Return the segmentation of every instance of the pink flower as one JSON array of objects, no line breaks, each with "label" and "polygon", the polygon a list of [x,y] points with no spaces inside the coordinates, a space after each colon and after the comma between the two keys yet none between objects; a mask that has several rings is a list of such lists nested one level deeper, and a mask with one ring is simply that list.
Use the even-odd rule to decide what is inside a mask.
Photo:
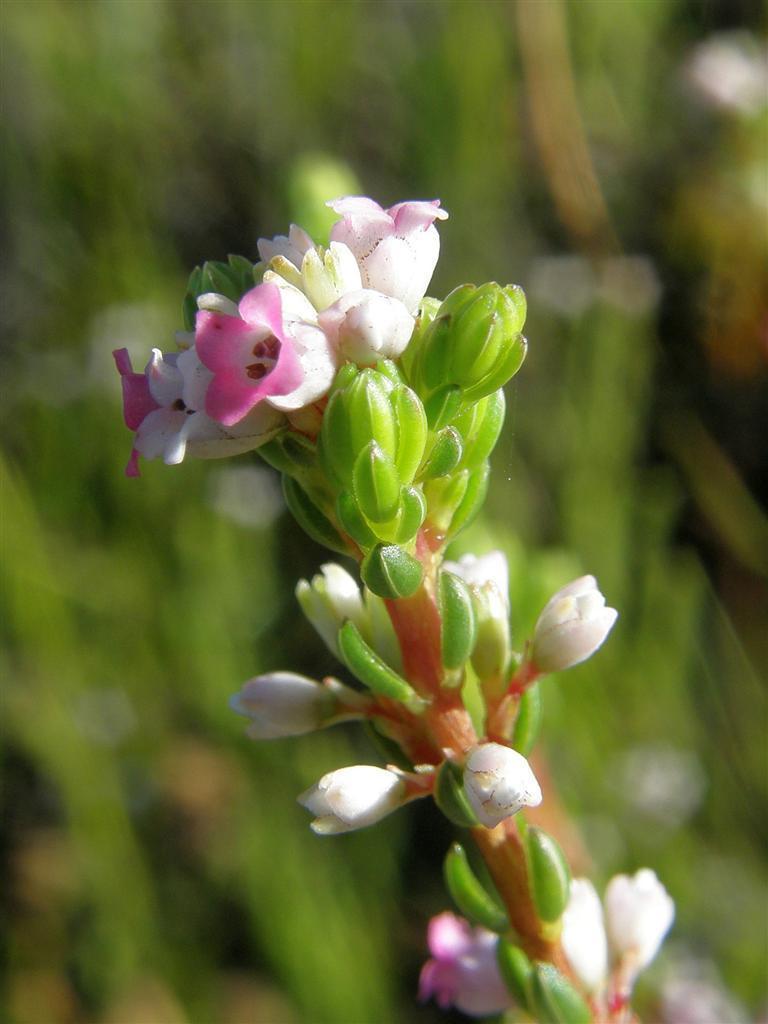
[{"label": "pink flower", "polygon": [[439,237],[433,221],[449,216],[440,206],[439,201],[410,201],[397,204],[385,210],[369,197],[343,197],[327,204],[343,218],[332,227],[331,241],[344,243],[356,257],[360,269],[363,287],[375,290],[398,299],[413,313],[426,292],[439,255]]},{"label": "pink flower", "polygon": [[315,324],[283,315],[282,290],[273,283],[262,283],[246,293],[231,313],[204,309],[198,312],[196,322],[196,348],[200,361],[213,374],[205,398],[205,410],[211,418],[226,426],[235,425],[263,400],[284,411],[300,409],[322,397],[330,387],[335,371],[335,357],[326,336]]},{"label": "pink flower", "polygon": [[449,912],[445,912],[431,919],[428,928],[428,945],[432,957],[422,968],[419,983],[419,998],[424,1002],[432,996],[443,1010],[454,1006],[470,1016],[485,1016],[503,1011],[513,1004],[498,970],[495,952],[497,935],[481,927],[472,929],[467,921]]},{"label": "pink flower", "polygon": [[138,455],[151,459],[162,457],[167,464],[179,464],[187,453],[204,458],[222,457],[248,451],[269,440],[282,423],[282,414],[269,406],[256,408],[233,427],[226,428],[209,417],[204,410],[205,395],[213,375],[199,361],[194,349],[166,355],[155,348],[143,374],[134,372],[127,348],[113,352],[118,371],[122,378],[125,425],[135,432],[134,446],[126,470],[127,476],[139,476]]}]

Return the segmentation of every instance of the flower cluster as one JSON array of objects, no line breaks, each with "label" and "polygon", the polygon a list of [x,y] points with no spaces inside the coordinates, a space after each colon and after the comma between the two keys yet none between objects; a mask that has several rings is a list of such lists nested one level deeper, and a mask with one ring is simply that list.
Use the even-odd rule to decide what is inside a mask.
[{"label": "flower cluster", "polygon": [[602,646],[618,618],[589,574],[567,583],[546,603],[529,638],[513,638],[507,562],[502,552],[445,560],[447,546],[480,510],[488,487],[489,459],[505,421],[504,389],[526,355],[524,294],[516,285],[461,285],[441,301],[425,295],[440,252],[436,221],[447,218],[438,201],[406,201],[385,209],[366,197],[349,197],[329,203],[339,217],[324,248],[294,225],[286,236],[258,240],[259,264],[239,257],[195,268],[184,301],[185,328],[175,355],[155,350],[143,374],[134,372],[126,349],[114,353],[122,380],[126,423],[136,434],[127,473],[138,475],[138,456],[178,464],[185,456],[218,457],[252,450],[281,474],[287,507],[312,539],[358,563],[360,580],[332,561],[295,589],[301,609],[341,666],[342,678],[314,679],[285,670],[254,676],[229,701],[253,740],[277,740],[360,719],[397,764],[351,764],[326,773],[297,798],[312,816],[311,830],[324,837],[371,826],[413,800],[431,798],[449,821],[466,830],[486,868],[478,874],[463,843],[453,843],[443,863],[446,885],[463,918],[441,914],[428,929],[432,958],[421,973],[420,994],[473,1015],[498,1013],[514,1002],[535,1020],[582,1024],[594,1019],[623,1023],[636,973],[650,961],[672,920],[673,905],[650,870],[610,882],[604,918],[594,890],[583,880],[572,881],[565,856],[555,838],[523,815],[549,798],[529,760],[541,719],[541,678],[584,662]]},{"label": "flower cluster", "polygon": [[211,273],[212,289],[195,294],[194,332],[179,335],[180,352],[165,354],[155,348],[143,373],[134,373],[127,349],[116,350],[115,360],[123,381],[125,424],[136,434],[127,474],[138,475],[138,455],[176,465],[188,454],[208,459],[252,450],[268,442],[285,423],[324,398],[343,359],[366,365],[401,354],[412,336],[415,310],[426,291],[439,254],[439,236],[432,222],[447,215],[438,202],[404,202],[385,210],[368,198],[347,197],[328,204],[340,215],[327,250],[315,245],[307,234],[293,225],[289,235],[257,242],[262,262],[254,268],[250,287],[233,299],[230,278],[218,271],[228,295],[214,289],[218,279]]}]

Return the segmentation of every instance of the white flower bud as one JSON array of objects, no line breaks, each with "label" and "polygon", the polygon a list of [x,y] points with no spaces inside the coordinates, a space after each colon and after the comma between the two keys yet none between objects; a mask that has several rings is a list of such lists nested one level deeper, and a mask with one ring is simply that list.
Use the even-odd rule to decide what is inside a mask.
[{"label": "white flower bud", "polygon": [[341,356],[363,365],[369,365],[385,358],[397,358],[407,346],[412,336],[415,320],[400,300],[373,290],[361,289],[346,294],[319,315],[320,325]]},{"label": "white flower bud", "polygon": [[480,557],[469,554],[462,556],[458,562],[444,561],[444,569],[461,577],[468,585],[474,597],[477,617],[477,637],[472,656],[472,665],[481,680],[503,674],[511,656],[510,617],[508,571],[506,559],[501,551],[496,550]]},{"label": "white flower bud", "polygon": [[269,739],[300,735],[320,728],[332,718],[338,703],[339,692],[346,689],[339,683],[324,685],[306,677],[290,672],[274,672],[255,677],[244,684],[240,692],[232,696],[229,703],[232,710],[253,720],[246,733],[253,739]]},{"label": "white flower bud", "polygon": [[608,966],[607,942],[601,901],[592,883],[586,878],[575,878],[571,881],[569,902],[563,914],[561,941],[566,956],[575,974],[590,993],[601,987],[607,976]]},{"label": "white flower bud", "polygon": [[296,595],[305,615],[332,652],[338,656],[337,638],[339,629],[345,621],[351,620],[365,636],[368,632],[368,616],[357,583],[349,573],[336,563],[326,563],[321,568],[321,573],[314,576],[311,583],[303,579],[296,585]]},{"label": "white flower bud", "polygon": [[312,248],[305,253],[301,266],[304,290],[311,302],[318,311],[325,310],[347,293],[360,290],[362,285],[358,264],[350,249],[341,242],[331,242],[327,250]]},{"label": "white flower bud", "polygon": [[632,876],[620,875],[613,877],[607,887],[605,897],[605,908],[608,933],[613,953],[617,959],[630,958],[635,974],[647,966],[655,956],[674,919],[675,910],[673,901],[652,870],[645,867]]},{"label": "white flower bud", "polygon": [[549,601],[539,617],[535,629],[531,659],[540,672],[555,672],[571,667],[587,659],[601,646],[614,624],[618,615],[616,610],[605,605],[605,599],[598,589],[595,577],[588,575],[575,580],[557,592]]},{"label": "white flower bud", "polygon": [[301,795],[297,801],[316,816],[310,827],[318,834],[336,834],[351,831],[374,824],[399,807],[404,801],[406,793],[406,783],[393,771],[366,764],[342,768],[324,775],[319,782]]},{"label": "white flower bud", "polygon": [[490,828],[494,827],[506,818],[516,813],[524,806],[537,806],[543,800],[540,787],[526,758],[516,751],[497,743],[486,743],[475,748],[467,760],[464,773],[464,788],[471,806],[481,823]]}]

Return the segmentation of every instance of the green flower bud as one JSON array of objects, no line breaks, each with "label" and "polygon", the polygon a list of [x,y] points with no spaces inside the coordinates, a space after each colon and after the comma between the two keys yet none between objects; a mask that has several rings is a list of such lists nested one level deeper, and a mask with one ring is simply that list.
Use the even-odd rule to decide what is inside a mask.
[{"label": "green flower bud", "polygon": [[393,517],[398,511],[401,484],[394,462],[373,439],[362,450],[356,460],[353,472],[353,484],[356,500],[363,514],[374,523],[385,522]]},{"label": "green flower bud", "polygon": [[461,286],[449,295],[441,306],[436,317],[425,332],[419,356],[414,365],[414,379],[418,379],[418,390],[433,391],[448,384],[460,386],[466,400],[475,401],[495,391],[516,373],[525,356],[526,344],[520,332],[525,319],[526,308],[524,294],[518,286],[502,287],[495,283],[489,283],[477,288],[470,285]]},{"label": "green flower bud", "polygon": [[459,576],[447,571],[441,571],[439,576],[438,597],[442,625],[441,636],[442,662],[447,669],[458,669],[464,664],[472,651],[476,637],[476,618],[471,594],[466,584]]},{"label": "green flower bud", "polygon": [[465,850],[461,844],[453,843],[444,861],[444,874],[446,886],[458,909],[471,921],[495,932],[505,932],[509,927],[509,921],[506,913],[497,900],[482,884],[470,865]]},{"label": "green flower bud", "polygon": [[570,891],[570,872],[561,849],[554,839],[538,827],[530,827],[527,832],[526,849],[529,875],[534,902],[540,918],[547,923],[559,920],[568,902]]},{"label": "green flower bud", "polygon": [[579,994],[553,965],[545,963],[536,963],[531,978],[532,1008],[541,1024],[590,1024],[592,1016],[588,1006]]},{"label": "green flower bud", "polygon": [[411,596],[418,588],[421,582],[423,571],[420,562],[398,545],[390,544],[378,544],[365,558],[361,566],[361,575],[365,583],[373,593],[385,598],[394,599]]}]

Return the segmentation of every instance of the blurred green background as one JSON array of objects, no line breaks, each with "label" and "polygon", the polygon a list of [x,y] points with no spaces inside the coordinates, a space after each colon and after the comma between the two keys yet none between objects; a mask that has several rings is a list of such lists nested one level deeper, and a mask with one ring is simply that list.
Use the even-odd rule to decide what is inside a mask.
[{"label": "blurred green background", "polygon": [[316,675],[335,667],[296,607],[292,586],[327,558],[288,521],[274,477],[254,455],[219,463],[145,464],[141,481],[123,478],[129,447],[110,350],[127,344],[140,366],[153,345],[171,349],[187,272],[195,263],[236,251],[255,258],[255,241],[298,222],[323,239],[326,198],[359,190],[384,202],[439,196],[449,213],[432,294],[491,278],[522,283],[529,295],[529,360],[508,390],[508,427],[497,451],[487,512],[456,550],[504,549],[511,560],[515,636],[521,644],[546,597],[574,576],[590,570],[622,618],[596,659],[545,687],[544,754],[574,825],[553,822],[578,867],[603,882],[614,872],[652,865],[677,900],[677,925],[639,993],[645,1020],[726,1024],[765,1013],[766,869],[765,667],[768,575],[766,329],[767,78],[760,6],[746,0],[583,2],[273,2],[7,0],[2,9],[4,227],[2,460],[3,982],[1,1018],[15,1024],[290,1024],[378,1024],[452,1019],[414,999],[428,916],[448,906],[438,868],[451,832],[432,807],[417,804],[370,831],[330,840],[314,837],[294,797],[329,768],[378,758],[355,729],[260,745],[247,742],[226,698],[255,672],[284,666]]}]

